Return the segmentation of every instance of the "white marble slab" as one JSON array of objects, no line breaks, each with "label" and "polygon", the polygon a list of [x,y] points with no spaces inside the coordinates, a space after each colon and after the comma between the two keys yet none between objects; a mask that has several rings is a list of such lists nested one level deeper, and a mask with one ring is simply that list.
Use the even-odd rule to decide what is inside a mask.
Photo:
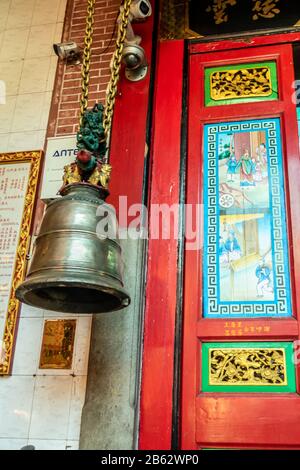
[{"label": "white marble slab", "polygon": [[48,121],[49,117],[49,113],[51,104],[52,96],[52,92],[50,91],[44,93],[43,101],[41,118],[39,128],[42,129],[47,129]]},{"label": "white marble slab", "polygon": [[0,438],[0,450],[19,450],[23,447],[27,445],[27,439],[4,438],[3,438]]},{"label": "white marble slab", "polygon": [[9,9],[11,1],[12,0],[1,0],[1,6],[0,25],[0,31],[2,31],[5,29],[7,21]]},{"label": "white marble slab", "polygon": [[7,134],[1,134],[0,137],[0,152],[3,153],[7,152],[9,147],[8,146],[9,136],[8,132]]},{"label": "white marble slab", "polygon": [[7,96],[14,95],[18,94],[19,87],[23,66],[23,61],[16,60],[18,61],[12,61],[0,62],[0,79],[4,81],[6,85],[6,92]]},{"label": "white marble slab", "polygon": [[19,151],[23,151],[35,149],[41,149],[38,145],[38,136],[37,131],[24,131],[22,132],[14,132],[9,134],[8,146],[8,150],[11,152]]},{"label": "white marble slab", "polygon": [[78,440],[80,436],[80,430],[82,410],[84,404],[85,398],[86,385],[87,377],[83,376],[79,377],[75,377],[73,381],[70,410],[67,439],[72,440]]},{"label": "white marble slab", "polygon": [[[19,94],[27,93],[38,92],[43,92],[46,90],[47,82],[48,77],[50,68],[50,63],[51,59],[49,54],[49,56],[37,58],[26,59],[24,62],[21,77],[19,89]],[[48,111],[49,114],[49,108]]]},{"label": "white marble slab", "polygon": [[0,105],[0,134],[6,134],[10,132],[12,125],[15,110],[17,97],[15,96],[8,96],[7,95],[5,104]]},{"label": "white marble slab", "polygon": [[79,440],[67,440],[66,445],[66,450],[79,450]]},{"label": "white marble slab", "polygon": [[34,392],[32,414],[29,435],[29,439],[65,439],[67,435],[70,410],[70,405],[73,377],[69,376],[37,376],[36,383]]},{"label": "white marble slab", "polygon": [[89,354],[91,333],[92,321],[92,315],[87,315],[84,317],[78,317],[77,322],[77,330],[75,340],[75,345],[74,352],[75,350],[73,366],[75,375],[87,375],[88,367]]},{"label": "white marble slab", "polygon": [[51,0],[51,2],[48,0],[36,0],[32,21],[31,25],[39,25],[53,23],[57,22],[58,15],[60,7],[60,0]]},{"label": "white marble slab", "polygon": [[51,56],[50,59],[50,64],[48,76],[47,78],[46,91],[50,91],[52,93],[53,88],[54,84],[58,59],[57,61],[57,56]]},{"label": "white marble slab", "polygon": [[30,93],[26,94],[18,95],[17,98],[13,121],[12,124],[12,129],[16,132],[37,130],[40,129],[40,125],[42,113],[42,109],[44,100],[44,93]]},{"label": "white marble slab", "polygon": [[55,41],[56,23],[50,23],[50,24],[31,26],[29,34],[27,46],[25,55],[26,59],[30,58],[45,57],[52,55],[53,48],[53,44]]},{"label": "white marble slab", "polygon": [[66,440],[60,439],[29,439],[28,441],[28,445],[33,445],[35,448],[35,450],[66,450]]},{"label": "white marble slab", "polygon": [[0,62],[4,62],[24,59],[27,46],[27,43],[29,35],[29,28],[22,28],[20,29],[10,29],[5,31],[2,42],[0,54]]},{"label": "white marble slab", "polygon": [[6,29],[10,29],[14,30],[16,29],[30,26],[31,24],[33,13],[35,2],[35,0],[11,0],[9,12],[6,24]]},{"label": "white marble slab", "polygon": [[12,371],[14,375],[31,375],[36,374],[38,367],[40,354],[43,329],[43,318],[27,318],[21,317],[19,323],[16,345],[13,364],[13,369]]},{"label": "white marble slab", "polygon": [[25,304],[22,304],[20,312],[20,317],[33,318],[43,318],[44,311],[41,309],[36,308]]},{"label": "white marble slab", "polygon": [[0,438],[27,438],[28,436],[31,416],[33,392],[34,390],[35,377],[25,376],[0,377],[0,403],[1,409],[0,432]]}]

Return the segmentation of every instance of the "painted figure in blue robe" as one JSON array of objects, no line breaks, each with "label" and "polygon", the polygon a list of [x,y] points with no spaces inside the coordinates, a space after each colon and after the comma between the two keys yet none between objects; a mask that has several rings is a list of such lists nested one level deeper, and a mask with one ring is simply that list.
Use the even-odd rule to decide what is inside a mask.
[{"label": "painted figure in blue robe", "polygon": [[225,247],[228,253],[228,255],[229,261],[233,261],[241,258],[241,249],[238,241],[233,230],[231,230],[228,235],[228,237],[225,243]]},{"label": "painted figure in blue robe", "polygon": [[221,264],[227,263],[228,261],[228,252],[225,246],[225,244],[224,240],[222,236],[220,236],[219,239],[219,259]]},{"label": "painted figure in blue robe", "polygon": [[227,166],[227,181],[232,182],[234,182],[235,178],[234,176],[236,172],[237,165],[238,163],[234,153],[231,153],[229,159],[228,159],[226,164]]},{"label": "painted figure in blue robe", "polygon": [[257,297],[262,298],[264,297],[266,293],[272,293],[273,289],[271,283],[271,274],[272,272],[270,268],[266,263],[264,259],[261,259],[256,269],[255,274],[258,280],[257,281],[257,287],[256,285],[257,293]]},{"label": "painted figure in blue robe", "polygon": [[241,156],[238,162],[237,167],[240,171],[240,186],[243,187],[255,186],[255,182],[253,176],[256,170],[255,165],[252,160],[248,149],[245,149],[244,153]]}]

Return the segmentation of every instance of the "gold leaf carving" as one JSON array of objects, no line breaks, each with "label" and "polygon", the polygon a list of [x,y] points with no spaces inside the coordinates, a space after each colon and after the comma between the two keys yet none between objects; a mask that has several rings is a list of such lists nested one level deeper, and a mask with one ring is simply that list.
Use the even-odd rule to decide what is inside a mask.
[{"label": "gold leaf carving", "polygon": [[272,95],[272,87],[271,72],[269,67],[265,66],[264,67],[248,68],[239,68],[232,70],[216,71],[210,74],[211,99],[215,100],[219,100],[256,97],[266,97]]},{"label": "gold leaf carving", "polygon": [[286,369],[285,350],[281,348],[276,349],[272,348],[268,349],[251,348],[239,349],[212,349],[209,350],[209,381],[210,385],[243,385],[247,386],[252,385],[287,385],[287,376]]},{"label": "gold leaf carving", "polygon": [[73,357],[75,332],[76,326],[76,320],[65,319],[61,320],[46,320],[44,326],[43,338],[41,351],[39,369],[71,369]]}]

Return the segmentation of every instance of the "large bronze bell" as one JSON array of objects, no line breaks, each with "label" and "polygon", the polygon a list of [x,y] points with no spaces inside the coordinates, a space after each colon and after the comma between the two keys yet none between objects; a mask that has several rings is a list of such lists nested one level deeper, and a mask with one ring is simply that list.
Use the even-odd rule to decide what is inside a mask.
[{"label": "large bronze bell", "polygon": [[68,313],[99,313],[121,309],[129,305],[130,297],[123,288],[122,277],[122,265],[121,250],[117,235],[109,238],[95,232],[100,219],[96,215],[99,205],[112,216],[111,208],[103,200],[98,188],[89,184],[74,183],[67,186],[61,191],[62,197],[54,200],[48,204],[38,237],[36,238],[32,259],[26,279],[16,290],[16,296],[20,301],[32,306],[44,309]]}]

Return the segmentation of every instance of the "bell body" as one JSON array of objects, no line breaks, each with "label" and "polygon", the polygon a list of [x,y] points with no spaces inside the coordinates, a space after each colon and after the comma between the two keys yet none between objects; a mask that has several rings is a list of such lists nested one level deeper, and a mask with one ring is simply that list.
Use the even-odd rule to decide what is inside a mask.
[{"label": "bell body", "polygon": [[[66,186],[62,192],[62,197],[52,201],[48,205],[41,226],[39,234],[35,242],[32,259],[27,277],[23,283],[16,289],[16,296],[20,301],[32,306],[44,309],[68,313],[99,313],[122,309],[130,304],[130,299],[123,287],[122,276],[123,267],[121,253],[121,248],[117,237],[116,222],[114,210],[101,199],[101,195],[97,187],[87,184],[78,183]],[[110,237],[106,235],[101,228],[101,221],[106,220],[110,226]],[[102,217],[99,218],[99,206]],[[103,218],[103,213],[109,217]]]}]

